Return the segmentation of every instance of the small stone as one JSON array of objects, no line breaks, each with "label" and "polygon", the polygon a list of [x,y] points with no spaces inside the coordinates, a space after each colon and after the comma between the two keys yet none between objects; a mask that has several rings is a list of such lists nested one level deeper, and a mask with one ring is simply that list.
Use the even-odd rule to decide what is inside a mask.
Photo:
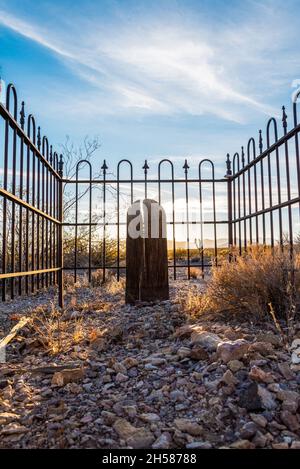
[{"label": "small stone", "polygon": [[277,406],[271,393],[265,388],[260,385],[258,385],[258,396],[260,397],[263,409],[272,410],[276,408]]},{"label": "small stone", "polygon": [[281,420],[288,429],[293,432],[298,430],[300,426],[299,423],[297,416],[286,410],[285,410],[281,412],[280,415]]},{"label": "small stone", "polygon": [[181,358],[183,358],[190,357],[191,353],[191,349],[187,347],[180,347],[177,351],[177,355]]},{"label": "small stone", "polygon": [[120,374],[126,375],[127,373],[127,369],[122,363],[116,362],[113,366],[114,371],[118,372],[116,373],[122,373]]},{"label": "small stone", "polygon": [[138,360],[132,357],[128,357],[122,362],[126,369],[130,369],[134,367],[138,366],[139,363]]},{"label": "small stone", "polygon": [[194,344],[198,344],[202,346],[209,351],[213,352],[217,350],[218,345],[221,341],[221,338],[217,335],[213,333],[204,331],[199,331],[195,329],[191,336],[191,342]]},{"label": "small stone", "polygon": [[179,402],[183,402],[185,399],[185,395],[183,391],[177,390],[175,390],[170,393],[170,398],[172,401]]},{"label": "small stone", "polygon": [[192,349],[190,355],[192,359],[197,360],[207,360],[209,356],[208,352],[205,349],[205,348],[198,344],[195,344]]},{"label": "small stone", "polygon": [[93,341],[92,341],[90,345],[92,349],[98,352],[102,352],[107,350],[109,345],[107,341],[107,340],[102,337],[98,337],[100,338],[97,338]]},{"label": "small stone", "polygon": [[270,332],[265,332],[267,333],[261,333],[257,335],[257,341],[259,342],[263,342],[272,344],[273,346],[278,347],[281,345],[282,341],[281,337]]},{"label": "small stone", "polygon": [[92,422],[93,420],[93,418],[91,414],[88,414],[84,416],[80,421],[82,423],[87,424]]},{"label": "small stone", "polygon": [[120,418],[114,422],[113,427],[113,428],[119,436],[121,438],[125,440],[126,440],[133,435],[138,431],[138,429],[132,425],[126,419]]},{"label": "small stone", "polygon": [[236,449],[254,449],[255,447],[255,445],[251,442],[248,440],[239,440],[231,444],[231,448]]},{"label": "small stone", "polygon": [[290,400],[286,400],[282,402],[282,410],[286,410],[292,413],[296,413],[298,409],[298,403],[299,402]]},{"label": "small stone", "polygon": [[[166,360],[164,358],[156,357],[152,357],[150,356],[144,361],[148,364],[152,366],[160,366],[166,364]],[[146,369],[146,366],[145,367]]]},{"label": "small stone", "polygon": [[264,356],[267,355],[269,355],[273,353],[274,349],[272,344],[267,342],[255,342],[249,346],[249,353],[254,352],[256,352]]},{"label": "small stone", "polygon": [[155,449],[169,449],[171,446],[172,442],[172,438],[170,433],[168,432],[163,432],[152,445],[152,448]]},{"label": "small stone", "polygon": [[115,377],[116,382],[122,383],[120,382],[125,382],[129,379],[128,376],[122,373],[117,373],[116,378]]},{"label": "small stone", "polygon": [[244,356],[248,349],[249,345],[244,339],[239,339],[235,341],[228,341],[219,343],[217,349],[217,355],[223,362],[227,363],[233,360],[238,360]]},{"label": "small stone", "polygon": [[283,443],[273,443],[272,446],[273,449],[281,449],[279,450],[285,449],[289,449],[289,447],[288,443],[281,442]]},{"label": "small stone", "polygon": [[252,366],[252,367],[249,373],[249,377],[255,381],[257,381],[262,382],[268,384],[273,382],[274,381],[273,377],[271,373],[267,373],[263,370],[257,366]]},{"label": "small stone", "polygon": [[140,419],[147,423],[152,423],[159,422],[160,420],[160,416],[158,414],[152,413],[142,413],[144,414],[140,414],[139,417]]},{"label": "small stone", "polygon": [[300,441],[293,441],[290,448],[293,449],[300,449]]},{"label": "small stone", "polygon": [[234,377],[233,373],[229,370],[227,370],[224,374],[222,378],[222,381],[226,384],[230,386],[235,386],[238,382],[238,380]]},{"label": "small stone", "polygon": [[107,411],[102,411],[101,414],[102,418],[103,416],[104,421],[107,425],[111,425],[116,421],[117,417],[114,413]]},{"label": "small stone", "polygon": [[259,410],[263,408],[268,410],[272,410],[276,408],[276,404],[271,393],[266,389],[259,385],[255,382],[252,382],[247,388],[240,391],[239,405],[249,410]]},{"label": "small stone", "polygon": [[188,443],[186,446],[187,449],[211,449],[212,447],[211,443],[207,442],[199,441],[193,441],[195,442]]},{"label": "small stone", "polygon": [[279,389],[276,395],[276,396],[278,400],[283,401],[295,401],[298,405],[300,401],[300,395],[299,393],[295,391],[285,390]]},{"label": "small stone", "polygon": [[252,439],[252,443],[258,448],[264,448],[266,445],[268,441],[267,437],[259,431],[258,431]]},{"label": "small stone", "polygon": [[202,426],[195,422],[191,420],[183,418],[178,418],[174,420],[175,427],[182,432],[195,436],[201,435],[203,433],[203,429]]},{"label": "small stone", "polygon": [[131,436],[127,439],[127,444],[134,449],[144,449],[151,448],[152,445],[155,439],[155,438],[152,433],[148,430],[144,428],[137,428],[138,431]]},{"label": "small stone", "polygon": [[237,360],[232,360],[227,363],[228,368],[234,373],[244,368],[244,364],[241,361]]},{"label": "small stone", "polygon": [[278,363],[278,368],[283,377],[287,380],[291,380],[294,378],[294,374],[291,369],[288,363],[284,362],[282,363]]},{"label": "small stone", "polygon": [[266,418],[263,415],[251,413],[250,416],[253,421],[254,422],[259,426],[263,428],[265,428],[266,427],[268,422]]},{"label": "small stone", "polygon": [[84,377],[84,369],[82,368],[78,368],[74,369],[67,369],[57,372],[55,372],[52,378],[51,384],[53,385],[60,386],[62,387],[71,382],[82,380]]},{"label": "small stone", "polygon": [[257,431],[257,427],[255,423],[253,422],[247,422],[247,423],[243,425],[243,426],[240,430],[240,436],[244,439],[249,439],[255,435]]}]

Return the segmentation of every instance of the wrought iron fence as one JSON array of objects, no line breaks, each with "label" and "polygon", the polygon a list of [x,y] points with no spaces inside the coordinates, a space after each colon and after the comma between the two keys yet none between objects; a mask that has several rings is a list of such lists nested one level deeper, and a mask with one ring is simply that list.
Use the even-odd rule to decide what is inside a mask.
[{"label": "wrought iron fence", "polygon": [[[231,186],[228,191],[229,205],[231,207],[229,243],[238,248],[240,253],[250,244],[254,244],[288,246],[291,256],[293,252],[295,243],[299,245],[300,221],[300,171],[299,138],[300,127],[297,116],[297,105],[294,101],[292,113],[292,127],[288,131],[288,117],[284,106],[282,110],[282,133],[280,137],[276,118],[270,118],[267,124],[265,135],[260,129],[257,143],[253,137],[248,142],[246,148],[241,147],[241,151],[234,153],[231,166],[229,155],[227,157],[227,176]],[[264,138],[266,143],[264,149]]]},{"label": "wrought iron fence", "polygon": [[[169,194],[167,224],[170,228],[168,237],[169,243],[169,268],[175,280],[178,270],[184,270],[188,279],[191,279],[191,267],[200,268],[203,276],[206,268],[211,267],[211,258],[217,263],[220,246],[218,242],[217,227],[222,225],[227,228],[228,221],[226,217],[221,218],[217,216],[216,199],[216,192],[223,191],[226,200],[226,178],[215,179],[215,168],[213,162],[208,159],[204,159],[198,163],[193,176],[189,177],[189,166],[186,159],[183,166],[182,177],[175,177],[175,169],[173,163],[168,159],[161,160],[156,167],[156,174],[149,176],[150,164],[146,160],[142,168],[144,173],[142,177],[134,177],[134,169],[132,164],[128,159],[123,159],[117,164],[116,173],[108,173],[109,168],[105,160],[101,168],[102,172],[102,179],[93,179],[91,164],[85,160],[78,161],[75,179],[63,179],[64,185],[75,185],[75,206],[72,220],[64,223],[65,230],[74,227],[74,234],[69,236],[66,231],[65,238],[74,240],[71,250],[74,254],[73,258],[65,260],[65,270],[73,271],[76,282],[79,271],[86,271],[90,282],[92,277],[92,271],[100,269],[105,279],[107,269],[115,271],[118,280],[126,268],[124,257],[121,252],[126,236],[126,224],[125,215],[129,206],[137,199],[144,199],[149,197],[156,200],[164,207],[167,203],[163,200],[167,191]],[[80,262],[78,258],[79,242],[78,231],[80,227],[87,228],[86,239],[86,246],[82,249],[85,253]],[[95,201],[95,192],[100,188],[101,215],[100,220],[94,221],[92,201]],[[206,196],[206,204],[210,205],[209,216],[205,217],[203,206],[203,185],[211,186],[210,194]],[[211,227],[210,249],[205,246],[203,232],[205,227]],[[98,257],[92,253],[92,237],[98,241],[98,250],[101,254],[98,258],[98,263],[92,259]],[[115,240],[115,254],[108,257],[106,248],[108,241]],[[85,210],[80,210],[79,205],[80,194],[86,195]],[[129,177],[122,177],[120,173],[121,169],[125,164],[129,170]],[[86,165],[88,178],[80,177],[80,167]],[[169,166],[169,176],[163,176],[163,166]],[[115,234],[109,237],[108,230],[115,226]],[[203,177],[204,166],[210,173],[208,177]],[[176,196],[176,189],[182,203],[180,208]],[[113,194],[109,204],[107,198],[107,193]],[[177,246],[184,244],[184,248],[180,249],[180,259]],[[85,212],[86,216],[79,219],[80,212]],[[192,226],[196,235],[191,240]],[[194,194],[191,202],[191,188],[193,188]],[[119,233],[123,227],[123,239]],[[171,188],[167,190],[161,186],[167,186]],[[227,246],[227,233],[225,229],[226,244]],[[180,230],[180,242],[177,237]],[[70,252],[70,246],[64,250]],[[128,190],[123,189],[127,184]],[[194,243],[197,238],[197,247]],[[122,197],[124,204],[120,203]],[[110,216],[108,220],[108,207]]]},{"label": "wrought iron fence", "polygon": [[[209,158],[193,163],[185,161],[180,174],[176,174],[177,169],[170,159],[163,159],[156,165],[146,160],[142,168],[143,174],[134,174],[133,164],[127,159],[120,160],[113,173],[105,161],[101,167],[101,177],[94,177],[90,160],[80,160],[77,164],[74,178],[63,178],[63,157],[54,151],[35,123],[34,117],[29,115],[25,126],[25,107],[23,101],[19,111],[15,87],[11,83],[7,88],[6,105],[0,104],[1,160],[1,186],[0,190],[1,216],[0,256],[1,268],[0,278],[2,299],[24,293],[28,294],[58,283],[59,305],[63,306],[63,271],[71,272],[76,280],[79,274],[86,273],[89,282],[93,281],[93,272],[100,269],[102,282],[106,278],[107,270],[114,271],[118,280],[126,272],[125,249],[127,208],[137,199],[154,198],[165,208],[167,216],[169,263],[170,275],[175,279],[182,274],[191,277],[193,267],[199,268],[203,277],[213,262],[218,265],[220,258],[235,248],[241,253],[251,244],[288,246],[291,256],[298,239],[300,220],[300,191],[299,124],[297,118],[297,105],[293,104],[292,127],[289,131],[285,107],[282,113],[282,136],[279,136],[278,125],[275,117],[268,120],[265,136],[259,130],[258,143],[253,138],[231,158],[227,155],[225,176],[217,178],[214,164]],[[64,202],[64,191],[68,186],[75,195],[73,209],[67,211]]]},{"label": "wrought iron fence", "polygon": [[2,142],[1,163],[1,186],[0,190],[1,204],[1,272],[0,276],[2,300],[6,299],[8,294],[13,299],[15,294],[32,293],[44,287],[59,283],[60,287],[59,303],[62,304],[62,269],[63,265],[62,242],[62,180],[63,162],[53,150],[45,136],[42,137],[40,127],[36,127],[35,119],[30,113],[25,120],[25,105],[23,101],[19,111],[16,88],[9,83],[6,93],[6,105],[0,104]]}]

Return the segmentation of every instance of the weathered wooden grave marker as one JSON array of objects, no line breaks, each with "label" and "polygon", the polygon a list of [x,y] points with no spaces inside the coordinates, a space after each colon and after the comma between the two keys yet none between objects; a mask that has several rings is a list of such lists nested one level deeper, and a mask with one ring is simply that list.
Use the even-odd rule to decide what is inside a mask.
[{"label": "weathered wooden grave marker", "polygon": [[137,301],[152,301],[169,299],[168,270],[167,236],[166,233],[166,218],[164,210],[155,200],[149,199],[137,200],[128,210],[127,215],[126,263],[126,302],[131,304]]}]

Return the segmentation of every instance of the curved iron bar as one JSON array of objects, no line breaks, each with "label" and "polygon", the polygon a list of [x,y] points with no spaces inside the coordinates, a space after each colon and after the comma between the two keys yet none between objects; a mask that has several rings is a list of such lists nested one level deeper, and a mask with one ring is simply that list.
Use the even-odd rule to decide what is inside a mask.
[{"label": "curved iron bar", "polygon": [[81,164],[87,164],[89,168],[89,228],[89,260],[88,262],[89,282],[91,282],[91,253],[92,249],[91,240],[92,216],[92,167],[90,161],[85,159],[81,159],[83,160],[78,161],[76,165],[75,178],[76,183],[75,186],[76,193],[75,204],[75,237],[74,260],[74,279],[76,284],[77,278],[77,259],[78,237],[78,208],[79,194],[78,190],[79,180],[79,168]]},{"label": "curved iron bar", "polygon": [[103,187],[102,185],[103,191],[103,228],[102,249],[102,283],[106,282],[105,281],[106,273],[106,172],[108,168],[107,164],[105,159],[101,168],[103,172]]},{"label": "curved iron bar", "polygon": [[[51,207],[53,207],[53,211],[52,216],[58,219],[59,217],[58,210],[59,212],[59,180],[52,177],[53,191],[53,199],[51,203]],[[53,232],[53,250],[52,263],[53,263],[52,267],[58,267],[57,263],[58,263],[58,233],[57,227],[52,224]],[[59,169],[59,158],[58,154],[55,150],[53,154],[54,168],[57,173]],[[54,283],[57,284],[58,276],[58,272],[54,270],[53,275],[54,279]],[[57,254],[55,257],[55,253]]]},{"label": "curved iron bar", "polygon": [[170,164],[171,168],[171,180],[172,200],[172,222],[173,244],[173,276],[175,281],[176,279],[176,245],[175,222],[175,198],[174,175],[174,166],[172,161],[168,159],[164,158],[166,159],[161,160],[158,165],[158,189],[159,203],[161,206],[161,164],[166,163]]},{"label": "curved iron bar", "polygon": [[[260,161],[260,169],[261,189],[261,208],[263,212],[262,215],[262,228],[263,233],[262,237],[264,246],[266,243],[266,234],[265,215],[265,211],[264,213],[265,207],[265,196],[264,177],[263,158],[261,158]],[[263,145],[262,130],[259,130],[259,148],[260,156],[263,152]]]},{"label": "curved iron bar", "polygon": [[[248,165],[250,162],[250,149],[252,146],[252,153],[253,157],[252,160],[256,160],[256,144],[253,137],[249,139],[247,146],[247,159]],[[249,208],[249,214],[251,215],[252,211],[252,203],[251,196],[252,198],[251,183],[251,168],[248,168],[248,186]],[[255,209],[255,213],[257,213],[258,209],[257,186],[257,176],[256,165],[254,165],[254,195]],[[258,221],[258,217],[256,214],[255,218],[256,222],[256,243],[259,244]],[[253,241],[252,234],[252,217],[250,216],[249,220],[250,238],[250,245]]]},{"label": "curved iron bar", "polygon": [[[9,136],[9,123],[6,119],[5,126],[5,138],[4,161],[4,171],[3,186],[5,190],[7,190],[8,182],[8,158]],[[2,267],[3,273],[6,273],[7,265],[7,251],[6,247],[7,227],[7,201],[5,201],[3,205],[3,241],[3,258]],[[18,107],[17,93],[14,85],[10,83],[7,88],[6,93],[6,109],[10,114],[10,97],[12,92],[14,100],[13,113],[14,120],[17,121]],[[15,204],[12,200],[11,207],[12,211],[11,216],[12,229],[11,230],[11,268],[13,272],[15,269]],[[16,188],[16,139],[17,135],[15,127],[13,129],[12,159],[12,192],[15,196]],[[14,299],[14,286],[15,282],[14,278],[11,278],[10,283],[10,288],[11,298]],[[6,282],[3,278],[2,289],[3,287],[3,298],[5,299]]]},{"label": "curved iron bar", "polygon": [[[49,173],[43,163],[42,172],[42,212],[49,214]],[[42,229],[44,234],[42,242],[43,243],[42,247],[43,253],[45,247],[45,255],[42,256],[42,265],[48,269],[49,267],[49,221],[47,218],[45,221],[43,216],[42,223]],[[47,136],[43,136],[42,141],[42,154],[45,159],[49,162],[49,144]],[[47,288],[49,285],[49,273],[46,273],[46,275],[43,275],[43,287],[44,285],[44,278]]]},{"label": "curved iron bar", "polygon": [[188,172],[189,166],[187,162],[186,158],[183,167],[185,175],[185,194],[186,214],[186,220],[187,240],[187,259],[188,275],[188,279],[190,279],[190,249],[189,228],[189,214],[188,205],[189,201],[188,192]]},{"label": "curved iron bar", "polygon": [[[298,192],[299,198],[300,196],[300,158],[299,141],[299,137],[297,132],[295,135],[295,152],[296,158],[297,174]],[[293,109],[294,127],[296,127],[298,123],[297,120],[297,105],[298,99],[300,96],[300,88],[297,94],[296,92],[295,98],[293,104]],[[300,211],[300,202],[299,204],[299,213]]]},{"label": "curved iron bar", "polygon": [[6,94],[6,108],[9,113],[10,111],[10,97],[11,91],[12,91],[14,99],[14,113],[12,114],[16,122],[17,120],[18,105],[17,102],[17,92],[15,87],[13,83],[9,83],[7,87]]},{"label": "curved iron bar", "polygon": [[[288,145],[288,141],[285,137],[284,145],[285,155],[286,176],[287,184],[287,196],[289,202],[291,199],[291,192],[290,175],[289,152]],[[289,237],[289,247],[290,255],[292,258],[293,252],[293,231],[292,212],[292,208],[290,203],[288,206],[288,215]],[[284,134],[284,138],[287,134],[287,115],[285,111],[285,105],[282,108],[282,122]]]},{"label": "curved iron bar", "polygon": [[[43,253],[41,261],[42,261],[42,269],[48,268],[48,220],[42,217],[42,253]],[[48,180],[48,172],[46,167],[45,169],[45,164],[42,164],[42,211],[48,213],[48,189],[49,185]],[[41,147],[43,156],[48,162],[49,158],[49,143],[47,137],[43,135],[42,139],[42,143]],[[45,284],[45,278],[48,286],[48,274],[42,274],[42,288]],[[46,182],[45,179],[45,173],[46,175]],[[45,249],[45,244],[46,246],[46,252]]]},{"label": "curved iron bar", "polygon": [[[36,270],[35,267],[35,215],[32,211],[31,218],[32,227],[31,234],[31,270]],[[29,114],[27,120],[27,135],[30,140],[36,145],[36,125],[34,116],[31,114]],[[35,153],[36,152],[32,151],[32,186],[31,203],[34,207],[35,205]],[[35,280],[35,276],[31,276],[31,292],[34,293]],[[27,145],[27,150],[28,162],[30,165],[30,149]],[[30,171],[27,175],[28,177],[28,190],[29,192],[29,187]],[[30,135],[32,131],[32,136]]]},{"label": "curved iron bar", "polygon": [[[239,254],[241,255],[242,250],[241,239],[241,224],[240,219],[241,215],[240,198],[240,176],[238,176],[237,186],[238,186],[236,195],[236,189],[235,177],[233,180],[233,203],[234,225],[234,244],[236,247],[236,211],[238,215],[238,219],[239,243]],[[233,174],[237,173],[236,172],[236,159],[237,161],[237,170],[239,174],[240,168],[240,156],[238,152],[237,152],[233,155],[232,164],[233,170]],[[237,204],[236,201],[236,197],[237,195]]]},{"label": "curved iron bar", "polygon": [[[23,208],[21,204],[19,207],[19,237],[18,235],[19,250],[18,257],[19,255],[18,265],[18,269],[20,273],[23,269],[23,241],[22,237],[23,229]],[[22,135],[20,138],[20,169],[19,174],[20,172],[19,183],[19,196],[22,201],[23,199],[23,195],[24,161],[24,140]],[[20,117],[20,125],[22,130],[24,131],[25,119],[25,104],[23,100],[21,104]],[[20,296],[22,293],[22,277],[20,276],[18,280],[18,292]]]},{"label": "curved iron bar", "polygon": [[120,178],[120,167],[122,163],[126,163],[129,165],[130,169],[130,178],[131,204],[133,204],[133,167],[131,162],[127,159],[123,159],[118,162],[117,169],[117,279],[119,282],[120,276],[120,192],[119,188],[120,184],[119,182]]},{"label": "curved iron bar", "polygon": [[[247,232],[246,213],[246,186],[245,175],[245,171],[243,171],[242,174],[243,194],[243,212],[244,224],[243,222],[244,228],[244,250],[248,249],[247,248]],[[241,150],[241,157],[242,169],[244,169],[245,165],[245,157],[244,148],[242,145]]]},{"label": "curved iron bar", "polygon": [[[270,146],[270,128],[271,124],[273,125],[274,139],[275,144],[278,140],[278,134],[277,123],[276,119],[273,117],[268,120],[266,130],[266,134],[267,148],[271,147]],[[281,187],[280,174],[279,151],[277,146],[275,152],[277,187],[277,192],[278,204],[281,205]],[[267,160],[268,164],[269,188],[269,202],[271,208],[273,206],[273,202],[272,179],[271,168],[270,153],[268,153]],[[282,211],[280,206],[279,211],[279,238],[281,247],[283,242],[282,223]],[[273,212],[271,209],[270,214],[270,219],[271,241],[271,246],[274,247],[274,231]]]},{"label": "curved iron bar", "polygon": [[202,180],[201,169],[203,164],[207,163],[211,166],[212,178],[213,202],[213,214],[214,236],[214,262],[216,266],[218,264],[217,253],[217,242],[216,219],[216,214],[215,191],[215,170],[214,163],[210,159],[206,158],[200,161],[198,166],[199,178],[199,189],[200,211],[200,222],[201,244],[201,260],[202,278],[204,278],[204,247],[203,224],[203,214],[202,191]]},{"label": "curved iron bar", "polygon": [[300,96],[300,89],[296,94],[294,99],[293,106],[293,115],[294,123],[294,127],[296,127],[298,123],[297,114],[297,108],[298,100]]}]

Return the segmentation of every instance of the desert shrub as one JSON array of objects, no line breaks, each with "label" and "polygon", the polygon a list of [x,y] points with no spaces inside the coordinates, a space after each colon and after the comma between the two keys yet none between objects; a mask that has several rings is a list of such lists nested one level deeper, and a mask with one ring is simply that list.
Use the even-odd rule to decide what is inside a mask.
[{"label": "desert shrub", "polygon": [[291,281],[292,262],[287,252],[282,252],[279,248],[272,252],[270,248],[259,246],[249,248],[243,255],[234,257],[234,261],[224,260],[219,267],[212,267],[212,275],[205,293],[201,298],[201,302],[198,312],[227,313],[254,317],[258,319],[270,315],[271,308],[278,318],[287,318],[293,308],[295,290]]},{"label": "desert shrub", "polygon": [[200,268],[192,267],[190,269],[190,276],[192,279],[196,279],[202,275],[202,270]]},{"label": "desert shrub", "polygon": [[102,269],[97,269],[97,270],[92,272],[91,277],[91,285],[94,287],[101,286],[101,285],[103,282],[103,273]]}]

